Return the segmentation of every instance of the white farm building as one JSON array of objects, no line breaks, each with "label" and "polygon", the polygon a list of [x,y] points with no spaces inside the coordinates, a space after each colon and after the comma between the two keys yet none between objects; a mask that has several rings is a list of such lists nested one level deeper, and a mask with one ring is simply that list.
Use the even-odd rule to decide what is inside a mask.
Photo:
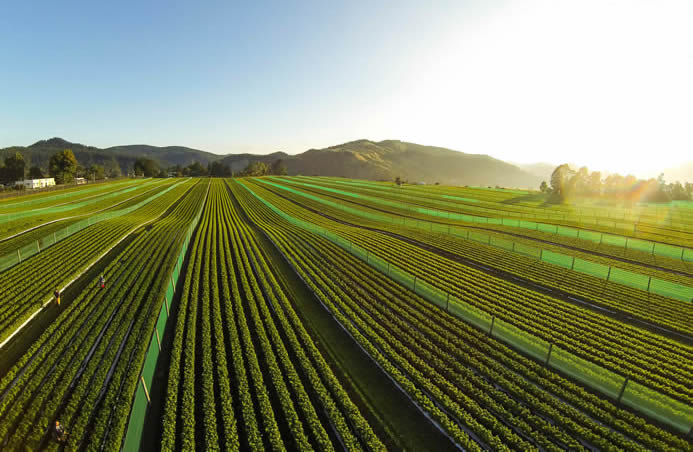
[{"label": "white farm building", "polygon": [[16,181],[14,185],[23,185],[27,189],[31,189],[42,188],[50,186],[56,186],[54,178],[43,178],[41,179],[28,179],[21,181]]}]

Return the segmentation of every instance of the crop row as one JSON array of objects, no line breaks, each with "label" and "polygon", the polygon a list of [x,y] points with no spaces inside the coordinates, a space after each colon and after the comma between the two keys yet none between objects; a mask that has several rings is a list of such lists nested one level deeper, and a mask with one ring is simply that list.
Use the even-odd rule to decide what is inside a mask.
[{"label": "crop row", "polygon": [[566,209],[560,212],[554,210],[486,200],[482,197],[470,198],[461,193],[456,194],[454,189],[443,192],[439,191],[412,190],[393,187],[374,186],[367,183],[350,184],[346,181],[303,177],[301,181],[337,188],[347,187],[353,192],[373,195],[393,200],[401,200],[412,204],[456,212],[495,217],[504,217],[546,222],[587,229],[597,228],[606,232],[625,233],[648,232],[655,237],[682,237],[681,232],[690,231],[693,226],[693,218],[665,224],[656,216],[614,216],[610,210],[591,215],[576,213]]},{"label": "crop row", "polygon": [[199,208],[206,188],[201,183],[189,191],[174,208],[145,231],[141,232],[133,242],[106,267],[105,274],[108,284],[105,290],[91,283],[57,318],[0,381],[0,443],[10,450],[46,448],[51,451],[59,446],[50,442],[49,428],[57,418],[68,427],[70,434],[67,450],[76,450],[80,448],[116,450],[120,445],[130,404],[147,344],[142,340],[154,327],[152,314],[160,306],[165,282],[158,275],[167,273],[173,265],[182,241],[181,233]]},{"label": "crop row", "polygon": [[259,250],[251,232],[238,215],[223,182],[214,181],[201,224],[195,237],[181,298],[173,345],[165,413],[162,450],[222,449],[229,450],[260,450],[266,448],[277,450],[335,450],[330,431],[349,449],[382,449],[382,445],[346,394],[307,334]]},{"label": "crop row", "polygon": [[[314,184],[291,181],[292,185],[303,185],[308,190],[345,202],[357,204],[401,216],[459,226],[473,226],[536,238],[558,244],[565,244],[589,251],[593,251],[644,262],[656,261],[658,265],[674,268],[682,267],[689,268],[693,259],[693,249],[630,238],[621,235],[605,234],[584,229],[578,229],[552,224],[537,223],[532,221],[475,216],[413,205],[399,201],[388,200],[381,197],[369,196]],[[681,244],[681,238],[668,238],[669,243]]]},{"label": "crop row", "polygon": [[[525,247],[518,243],[516,252],[509,252],[508,249],[515,250],[515,243],[500,238],[462,229],[443,228],[443,233],[432,233],[421,228],[380,222],[356,214],[357,208],[348,212],[314,201],[314,197],[306,198],[283,192],[282,195],[312,209],[353,224],[395,233],[439,250],[456,255],[464,259],[471,259],[487,267],[499,269],[543,286],[558,289],[587,300],[591,303],[631,315],[649,322],[689,334],[693,333],[690,315],[691,311],[690,299],[685,302],[674,300],[621,284],[613,283],[588,274],[568,270],[564,268],[537,260],[539,256],[538,249]],[[525,249],[538,252],[534,259],[519,253],[526,253]],[[477,235],[487,240],[492,247],[477,243]],[[547,251],[546,259],[554,255]],[[614,276],[618,274],[618,270],[614,270]]]},{"label": "crop row", "polygon": [[142,183],[142,180],[132,179],[125,179],[117,181],[101,183],[94,186],[76,186],[72,188],[60,190],[58,193],[51,192],[32,194],[28,194],[19,198],[10,198],[0,201],[0,212],[17,211],[38,208],[63,202],[63,200],[73,201],[106,191],[123,188]]},{"label": "crop row", "polygon": [[0,281],[0,290],[3,294],[3,298],[0,302],[0,339],[4,339],[34,311],[40,307],[52,294],[54,290],[72,279],[88,266],[122,236],[140,224],[161,214],[191,186],[186,182],[129,214],[99,223],[83,230],[4,272]]},{"label": "crop row", "polygon": [[689,401],[693,391],[688,376],[693,368],[693,351],[690,347],[634,327],[572,304],[528,289],[451,260],[437,254],[382,233],[344,225],[311,212],[266,190],[257,184],[252,185],[262,196],[292,215],[336,232],[345,238],[360,245],[374,254],[398,266],[439,290],[449,293],[526,331],[586,359],[640,381],[664,393]]},{"label": "crop row", "polygon": [[275,215],[240,187],[234,185],[234,192],[247,212],[291,261],[295,269],[313,288],[316,294],[352,335],[410,395],[466,449],[490,448],[498,450],[543,448],[547,450],[560,450],[586,447],[605,448],[617,447],[627,449],[643,445],[664,450],[691,449],[686,442],[595,396],[483,334],[425,301],[325,240],[290,224]]},{"label": "crop row", "polygon": [[653,208],[641,207],[624,209],[615,206],[609,207],[586,207],[582,205],[554,205],[548,208],[538,206],[546,200],[543,196],[534,197],[535,201],[528,203],[528,198],[512,193],[491,190],[460,187],[436,187],[416,186],[397,187],[392,184],[385,184],[366,181],[319,177],[301,177],[312,182],[323,182],[395,193],[401,192],[435,201],[443,199],[457,201],[467,206],[478,207],[487,207],[494,210],[529,218],[539,219],[566,220],[578,223],[594,224],[598,221],[604,220],[611,223],[623,223],[632,225],[636,223],[666,229],[690,230],[693,223],[693,214],[683,209],[673,208],[665,206]]},{"label": "crop row", "polygon": [[99,196],[95,198],[74,203],[70,203],[60,206],[28,211],[7,216],[0,217],[0,237],[5,238],[22,232],[28,229],[53,221],[69,217],[82,216],[99,211],[129,199],[138,194],[146,191],[155,186],[170,183],[165,180],[157,180],[140,184]]}]

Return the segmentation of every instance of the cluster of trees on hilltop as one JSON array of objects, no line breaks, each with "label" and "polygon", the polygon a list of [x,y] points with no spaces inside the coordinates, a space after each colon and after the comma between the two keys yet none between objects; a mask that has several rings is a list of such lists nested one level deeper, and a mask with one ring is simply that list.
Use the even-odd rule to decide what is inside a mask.
[{"label": "cluster of trees on hilltop", "polygon": [[[206,168],[198,162],[194,162],[187,166],[183,167],[179,165],[172,166],[167,169],[167,174],[180,177],[183,176],[199,177],[203,176],[218,177],[247,176],[282,175],[287,175],[287,167],[281,159],[277,159],[269,165],[260,161],[254,161],[250,163],[239,173],[234,174],[230,166],[220,161],[210,162]],[[136,162],[136,175],[138,171],[137,161],[141,161],[149,160],[154,163],[151,159],[143,158],[139,158]],[[157,175],[156,171],[147,172],[142,171],[142,175]]]},{"label": "cluster of trees on hilltop", "polygon": [[[38,166],[28,166],[23,156],[19,151],[6,157],[0,165],[0,183],[8,185],[26,179],[36,179],[48,177],[53,177],[58,184],[71,183],[75,177],[81,177],[97,179],[104,179],[106,176],[105,166],[93,164],[88,167],[81,166],[71,150],[67,149],[55,153],[51,156],[48,164],[48,168],[42,168]],[[109,172],[109,176],[114,177],[120,176],[120,170],[117,166]]]},{"label": "cluster of trees on hilltop", "polygon": [[254,161],[248,164],[244,170],[238,175],[243,176],[254,176],[277,175],[285,175],[288,173],[287,168],[282,159],[277,159],[269,165],[260,161]]},{"label": "cluster of trees on hilltop", "polygon": [[667,184],[662,173],[657,179],[652,178],[647,180],[639,179],[632,175],[622,176],[616,173],[610,174],[604,179],[599,171],[589,172],[588,167],[582,167],[576,171],[567,164],[561,164],[553,171],[549,185],[545,180],[540,184],[540,190],[553,196],[555,200],[563,201],[576,197],[598,197],[633,202],[641,201],[646,202],[668,202],[672,200],[693,200],[693,183],[685,183],[685,185],[678,181]]}]

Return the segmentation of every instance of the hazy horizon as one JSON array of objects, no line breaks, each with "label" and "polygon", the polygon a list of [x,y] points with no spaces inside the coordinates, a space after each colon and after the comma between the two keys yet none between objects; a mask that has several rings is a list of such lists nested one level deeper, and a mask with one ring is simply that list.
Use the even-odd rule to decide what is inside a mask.
[{"label": "hazy horizon", "polygon": [[75,1],[5,5],[0,20],[0,53],[8,70],[0,74],[0,88],[5,107],[0,114],[0,147],[28,144],[55,136],[100,147],[139,143],[160,146],[185,146],[218,154],[286,152],[292,154],[365,138],[375,141],[394,139],[494,157],[519,164],[569,162],[595,169],[642,176],[656,168],[674,167],[690,161],[693,154],[693,83],[693,1],[489,2],[402,2],[392,9],[387,2],[370,2],[243,5],[217,2],[195,5],[184,2],[165,2],[101,4]]}]

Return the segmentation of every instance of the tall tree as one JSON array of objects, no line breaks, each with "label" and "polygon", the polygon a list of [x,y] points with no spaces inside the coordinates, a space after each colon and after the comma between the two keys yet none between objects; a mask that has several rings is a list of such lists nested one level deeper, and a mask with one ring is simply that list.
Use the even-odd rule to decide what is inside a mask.
[{"label": "tall tree", "polygon": [[52,155],[49,162],[49,174],[56,179],[56,183],[62,184],[71,182],[77,169],[78,163],[71,149],[65,149],[67,150],[60,151]]},{"label": "tall tree", "polygon": [[590,174],[589,179],[589,191],[591,196],[597,196],[601,195],[602,190],[602,186],[601,173],[597,171],[595,171]]},{"label": "tall tree", "polygon": [[40,167],[36,166],[32,166],[29,170],[28,177],[31,179],[39,179],[44,178],[44,175]]},{"label": "tall tree", "polygon": [[551,186],[552,192],[562,200],[566,199],[569,189],[569,184],[574,174],[574,172],[568,164],[561,164],[553,172],[551,178]]},{"label": "tall tree", "polygon": [[278,159],[271,163],[269,172],[273,175],[287,175],[288,171],[286,166],[282,159]]},{"label": "tall tree", "polygon": [[136,175],[143,175],[146,177],[153,177],[158,175],[159,171],[158,167],[155,161],[151,159],[144,157],[138,157],[134,163],[134,170]]},{"label": "tall tree", "polygon": [[268,174],[269,169],[267,165],[263,162],[258,161],[254,161],[249,163],[247,167],[244,169],[243,174],[247,176],[263,176]]},{"label": "tall tree", "polygon": [[549,189],[548,185],[546,181],[542,181],[540,185],[540,190],[542,193],[546,193]]},{"label": "tall tree", "polygon": [[25,170],[26,164],[23,155],[19,152],[15,152],[14,154],[9,156],[5,158],[6,177],[11,181],[19,181],[24,179],[25,174]]}]

